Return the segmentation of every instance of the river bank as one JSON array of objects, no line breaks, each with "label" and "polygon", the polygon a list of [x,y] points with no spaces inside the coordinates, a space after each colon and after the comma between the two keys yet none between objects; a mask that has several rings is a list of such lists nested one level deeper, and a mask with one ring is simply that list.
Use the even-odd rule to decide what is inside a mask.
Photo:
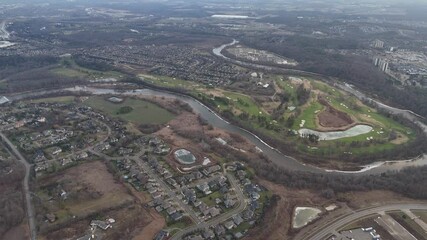
[{"label": "river bank", "polygon": [[243,136],[260,149],[267,158],[278,166],[288,170],[299,171],[305,171],[317,173],[326,173],[349,174],[359,175],[366,174],[379,174],[393,170],[399,170],[406,167],[427,165],[427,154],[418,158],[407,160],[385,162],[383,161],[377,162],[367,165],[361,166],[359,170],[351,171],[344,171],[329,169],[324,169],[305,164],[292,157],[286,155],[269,145],[256,135],[244,129],[234,125],[222,118],[212,110],[199,101],[187,95],[169,92],[162,90],[149,89],[149,88],[120,91],[113,89],[75,86],[77,87],[28,93],[19,95],[8,96],[13,101],[21,100],[25,98],[38,97],[50,94],[67,94],[88,93],[96,95],[110,94],[119,95],[141,95],[163,97],[177,99],[188,104],[196,114],[198,114],[214,127]]}]

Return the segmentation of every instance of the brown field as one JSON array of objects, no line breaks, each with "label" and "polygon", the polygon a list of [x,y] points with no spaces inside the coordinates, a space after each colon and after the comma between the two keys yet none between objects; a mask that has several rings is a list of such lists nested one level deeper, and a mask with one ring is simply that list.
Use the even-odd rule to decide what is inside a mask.
[{"label": "brown field", "polygon": [[169,124],[169,126],[162,129],[155,134],[159,136],[171,145],[172,150],[168,157],[170,164],[177,166],[179,165],[174,159],[172,152],[178,148],[184,148],[192,152],[197,159],[196,163],[200,163],[203,153],[200,151],[201,149],[199,145],[194,143],[193,138],[203,136],[204,132],[203,126],[201,126],[197,117],[197,116],[191,113],[186,112],[181,114],[167,124]]},{"label": "brown field", "polygon": [[164,218],[154,210],[150,208],[149,212],[152,219],[152,221],[147,225],[131,239],[135,240],[139,240],[154,239],[155,235],[162,229],[166,226],[166,223]]},{"label": "brown field", "polygon": [[[39,206],[35,208],[39,210],[37,214],[37,220],[42,230],[54,229],[61,224],[65,224],[72,219],[83,219],[91,215],[111,209],[130,204],[134,199],[128,192],[126,187],[116,181],[112,175],[108,171],[104,163],[98,161],[81,164],[81,165],[68,169],[53,176],[40,180],[38,191],[40,199]],[[43,216],[48,213],[54,213],[57,217],[57,221],[53,223],[46,223]],[[61,190],[67,191],[68,197],[64,200],[59,197]]]},{"label": "brown field", "polygon": [[[117,222],[113,224],[113,228],[105,231],[98,231],[102,233],[102,239],[108,240],[125,239],[131,239],[139,234],[142,228],[143,230],[154,222],[152,217],[149,212],[138,204],[132,204],[132,205],[118,209],[99,213],[100,214],[96,217],[100,219],[113,218]],[[88,233],[90,229],[90,223],[91,219],[85,219],[71,223],[66,226],[55,231],[50,232],[39,237],[42,240],[69,239],[74,239],[82,236]],[[153,238],[145,238],[149,240]]]},{"label": "brown field", "polygon": [[26,219],[25,219],[22,224],[14,227],[8,231],[3,235],[2,239],[9,240],[7,239],[14,240],[26,240],[30,238],[28,225],[27,224]]},{"label": "brown field", "polygon": [[[196,156],[197,160],[196,165],[202,163],[203,157],[207,157],[207,152],[209,152],[209,148],[203,142],[196,139],[202,136],[212,139],[219,137],[225,140],[231,148],[235,149],[228,148],[232,151],[239,151],[240,148],[241,151],[256,153],[255,146],[239,135],[228,133],[219,129],[201,125],[196,115],[188,112],[184,112],[168,123],[170,125],[162,129],[155,134],[159,136],[167,142],[171,146],[172,150],[167,159],[171,165],[177,167],[181,166],[174,158],[172,153],[174,149],[180,148],[184,148],[192,152]],[[218,160],[210,154],[209,157],[212,163],[210,164],[215,164]]]},{"label": "brown field", "polygon": [[329,105],[329,103],[324,99],[319,97],[319,101],[322,105],[326,106],[326,109],[318,114],[317,116],[318,120],[320,126],[328,128],[340,128],[348,126],[354,123],[354,122],[350,116],[346,113],[340,111],[336,109]]},{"label": "brown field", "polygon": [[376,191],[351,192],[338,194],[337,197],[341,200],[346,202],[349,207],[353,209],[357,209],[364,208],[372,206],[380,206],[385,204],[402,203],[426,203],[422,200],[416,200],[408,198],[394,192],[388,191],[374,190]]}]

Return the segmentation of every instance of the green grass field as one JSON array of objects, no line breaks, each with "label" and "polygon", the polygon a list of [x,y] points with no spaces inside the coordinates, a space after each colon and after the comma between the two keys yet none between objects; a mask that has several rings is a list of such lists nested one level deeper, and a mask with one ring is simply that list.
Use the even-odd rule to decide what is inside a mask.
[{"label": "green grass field", "polygon": [[249,113],[251,115],[257,116],[263,113],[262,109],[259,108],[252,98],[246,95],[232,92],[224,92],[224,95],[229,98],[230,101],[232,106],[242,111],[243,112]]},{"label": "green grass field", "polygon": [[175,222],[170,219],[166,215],[167,223],[167,228],[172,230],[173,229],[183,229],[193,224],[192,219],[186,216],[185,216],[180,220]]},{"label": "green grass field", "polygon": [[[137,124],[163,124],[168,122],[174,118],[174,114],[152,103],[143,100],[130,98],[125,99],[125,101],[119,104],[110,102],[102,97],[98,96],[93,96],[88,99],[84,104],[94,108],[103,112],[113,117],[117,117],[130,122]],[[118,114],[120,109],[125,106],[129,106],[133,109],[131,112],[123,114]]]},{"label": "green grass field", "polygon": [[209,195],[202,198],[200,198],[200,200],[209,206],[214,206],[216,205],[215,200],[217,198],[222,198],[222,194],[218,191],[216,191]]},{"label": "green grass field", "polygon": [[68,57],[69,58],[65,58],[61,59],[60,65],[54,68],[50,69],[50,73],[51,72],[58,75],[73,78],[84,78],[88,80],[92,80],[106,78],[113,78],[118,79],[118,80],[122,78],[122,74],[118,72],[112,71],[108,71],[104,72],[90,69],[82,67],[76,64],[73,59]]},{"label": "green grass field", "polygon": [[62,103],[66,104],[74,102],[75,98],[74,96],[61,96],[59,97],[42,98],[40,99],[30,100],[31,102],[36,103]]},{"label": "green grass field", "polygon": [[324,107],[319,103],[315,101],[314,101],[305,109],[302,112],[296,119],[294,124],[293,129],[300,129],[300,125],[303,119],[304,121],[305,119],[305,123],[303,127],[303,128],[316,129],[317,127],[316,121],[316,117],[317,111],[321,111]]},{"label": "green grass field", "polygon": [[139,74],[138,76],[142,79],[147,82],[158,86],[176,88],[180,88],[191,89],[197,87],[203,87],[203,85],[192,82],[165,76],[159,76],[143,74]]},{"label": "green grass field", "polygon": [[56,74],[68,77],[73,77],[71,78],[78,77],[88,77],[88,75],[80,71],[74,69],[63,67],[59,67],[51,70],[51,72]]}]

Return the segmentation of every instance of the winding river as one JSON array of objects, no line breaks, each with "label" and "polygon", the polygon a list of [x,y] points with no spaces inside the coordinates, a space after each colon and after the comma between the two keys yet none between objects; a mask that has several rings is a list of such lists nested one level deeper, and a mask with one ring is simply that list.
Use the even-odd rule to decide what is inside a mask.
[{"label": "winding river", "polygon": [[307,171],[319,173],[362,174],[377,174],[392,170],[399,170],[405,167],[427,165],[427,154],[415,160],[410,160],[383,162],[379,162],[364,166],[358,171],[342,171],[322,169],[300,162],[294,158],[286,155],[271,147],[260,138],[246,130],[231,124],[222,118],[213,111],[203,104],[195,99],[190,97],[174,93],[145,88],[125,91],[117,91],[113,89],[108,89],[89,87],[77,87],[57,90],[52,90],[13,95],[8,98],[13,101],[44,95],[52,93],[65,92],[86,92],[96,95],[109,94],[135,96],[151,96],[171,98],[180,100],[190,105],[195,113],[198,114],[208,121],[214,127],[230,132],[239,134],[246,138],[253,144],[263,151],[264,154],[273,162],[283,168],[296,171]]}]

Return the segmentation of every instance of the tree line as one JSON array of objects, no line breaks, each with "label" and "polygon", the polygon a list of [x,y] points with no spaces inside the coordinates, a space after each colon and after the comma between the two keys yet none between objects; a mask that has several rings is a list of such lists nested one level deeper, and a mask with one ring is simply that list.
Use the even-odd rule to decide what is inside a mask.
[{"label": "tree line", "polygon": [[291,188],[300,189],[310,189],[321,192],[326,197],[332,197],[337,193],[352,191],[389,190],[411,198],[420,199],[427,199],[427,166],[406,168],[400,171],[391,171],[376,175],[348,175],[340,173],[317,173],[305,171],[293,171],[282,168],[271,162],[263,155],[250,154],[250,155],[236,151],[223,151],[224,147],[213,139],[203,139],[210,144],[212,151],[231,161],[243,161],[247,163],[254,169],[256,169],[256,174],[261,177],[272,182],[284,185]]}]

